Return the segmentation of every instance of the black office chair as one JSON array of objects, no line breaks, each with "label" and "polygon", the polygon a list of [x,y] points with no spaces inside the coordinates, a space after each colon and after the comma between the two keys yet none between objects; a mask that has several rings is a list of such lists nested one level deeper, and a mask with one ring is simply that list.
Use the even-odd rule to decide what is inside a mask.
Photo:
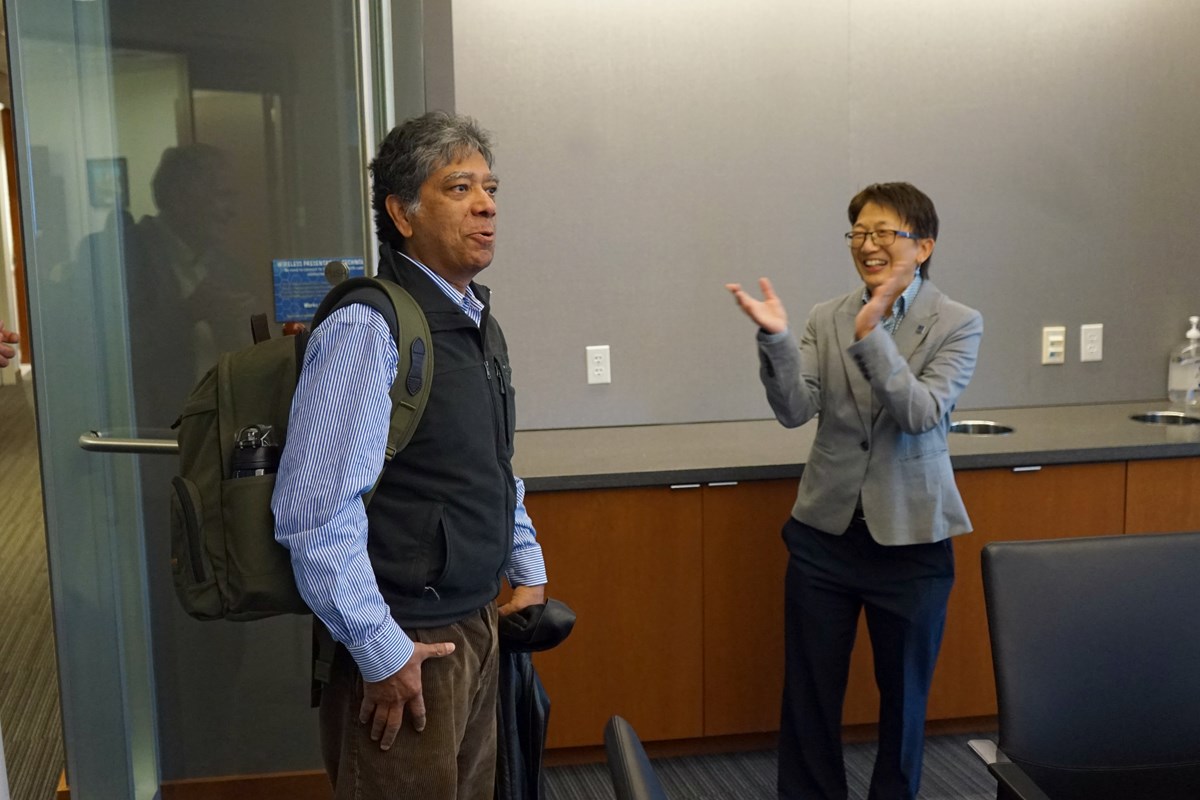
[{"label": "black office chair", "polygon": [[983,576],[999,707],[999,749],[990,758],[1001,800],[1195,800],[1200,797],[1200,533],[1140,535],[987,544],[982,553]]},{"label": "black office chair", "polygon": [[635,731],[625,719],[619,716],[612,716],[606,725],[604,734],[607,762],[613,784],[616,800],[669,800],[654,772],[653,768]]}]

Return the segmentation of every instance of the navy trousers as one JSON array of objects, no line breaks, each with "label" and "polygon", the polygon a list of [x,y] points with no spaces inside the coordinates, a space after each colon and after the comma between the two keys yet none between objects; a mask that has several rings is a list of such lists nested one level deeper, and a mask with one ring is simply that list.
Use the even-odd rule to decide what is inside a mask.
[{"label": "navy trousers", "polygon": [[785,586],[785,680],[779,748],[778,788],[780,800],[846,800],[848,795],[841,741],[842,710],[859,614],[864,608],[874,655],[874,672],[881,699],[878,751],[867,800],[915,800],[920,783],[927,698],[944,628],[947,601],[955,577],[951,542],[884,547],[873,540],[864,520],[857,517],[841,536],[830,535],[790,518],[782,533],[790,553]]}]

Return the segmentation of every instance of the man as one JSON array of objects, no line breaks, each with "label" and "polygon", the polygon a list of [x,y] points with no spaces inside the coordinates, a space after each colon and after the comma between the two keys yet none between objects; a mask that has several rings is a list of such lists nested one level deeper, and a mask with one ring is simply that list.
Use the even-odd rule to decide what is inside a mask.
[{"label": "man", "polygon": [[11,359],[16,358],[17,350],[10,345],[19,343],[19,336],[16,332],[7,331],[4,326],[4,322],[0,320],[0,368],[8,367]]},{"label": "man", "polygon": [[973,374],[983,327],[980,313],[944,296],[928,278],[939,221],[932,200],[910,183],[870,185],[850,200],[846,240],[863,287],[814,307],[797,347],[782,303],[764,277],[760,301],[735,284],[726,285],[744,312],[759,326],[760,377],[777,420],[794,428],[819,415],[818,427],[791,515],[782,532],[790,554],[785,585],[785,683],[781,722],[778,789],[781,800],[846,800],[847,790],[840,738],[842,709],[859,613],[865,608],[880,696],[879,746],[868,800],[915,800],[920,785],[925,711],[954,575],[954,559],[949,537],[970,532],[970,523],[953,478],[947,442],[951,411]]},{"label": "man", "polygon": [[251,345],[249,318],[263,307],[251,293],[253,275],[228,252],[237,211],[233,168],[222,150],[208,144],[194,143],[165,149],[152,178],[151,189],[158,214],[144,216],[134,224],[124,209],[116,209],[104,236],[124,235],[126,282],[130,306],[131,355],[140,426],[169,427],[191,388],[222,353]]},{"label": "man", "polygon": [[403,285],[424,309],[432,334],[435,371],[427,407],[411,442],[388,464],[367,512],[361,502],[383,465],[391,403],[387,392],[397,371],[398,349],[381,314],[363,304],[351,304],[336,311],[312,332],[291,412],[289,431],[272,504],[278,540],[290,549],[300,592],[339,643],[330,681],[322,693],[320,719],[323,755],[337,798],[419,798],[423,800],[491,798],[496,764],[497,594],[502,572],[514,588],[511,601],[498,611],[504,615],[544,601],[545,568],[534,531],[523,505],[524,486],[510,469],[515,417],[505,339],[490,311],[488,290],[473,279],[493,261],[497,186],[488,136],[471,119],[433,112],[400,125],[386,137],[371,165],[376,232],[381,242],[381,275]]}]

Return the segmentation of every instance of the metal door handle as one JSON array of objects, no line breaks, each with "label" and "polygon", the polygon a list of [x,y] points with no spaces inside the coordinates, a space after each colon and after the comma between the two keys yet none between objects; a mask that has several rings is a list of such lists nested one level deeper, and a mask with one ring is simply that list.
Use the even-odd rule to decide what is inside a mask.
[{"label": "metal door handle", "polygon": [[89,431],[80,436],[78,442],[82,449],[93,452],[148,454],[176,455],[179,451],[178,442],[173,439],[125,438],[109,436],[100,431]]}]

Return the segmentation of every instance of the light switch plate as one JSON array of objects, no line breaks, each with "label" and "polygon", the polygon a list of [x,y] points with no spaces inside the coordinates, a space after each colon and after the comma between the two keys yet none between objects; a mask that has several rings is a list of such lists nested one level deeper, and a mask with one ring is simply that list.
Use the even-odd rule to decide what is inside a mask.
[{"label": "light switch plate", "polygon": [[1042,365],[1065,363],[1065,326],[1047,326],[1042,328],[1042,354],[1041,361]]}]

